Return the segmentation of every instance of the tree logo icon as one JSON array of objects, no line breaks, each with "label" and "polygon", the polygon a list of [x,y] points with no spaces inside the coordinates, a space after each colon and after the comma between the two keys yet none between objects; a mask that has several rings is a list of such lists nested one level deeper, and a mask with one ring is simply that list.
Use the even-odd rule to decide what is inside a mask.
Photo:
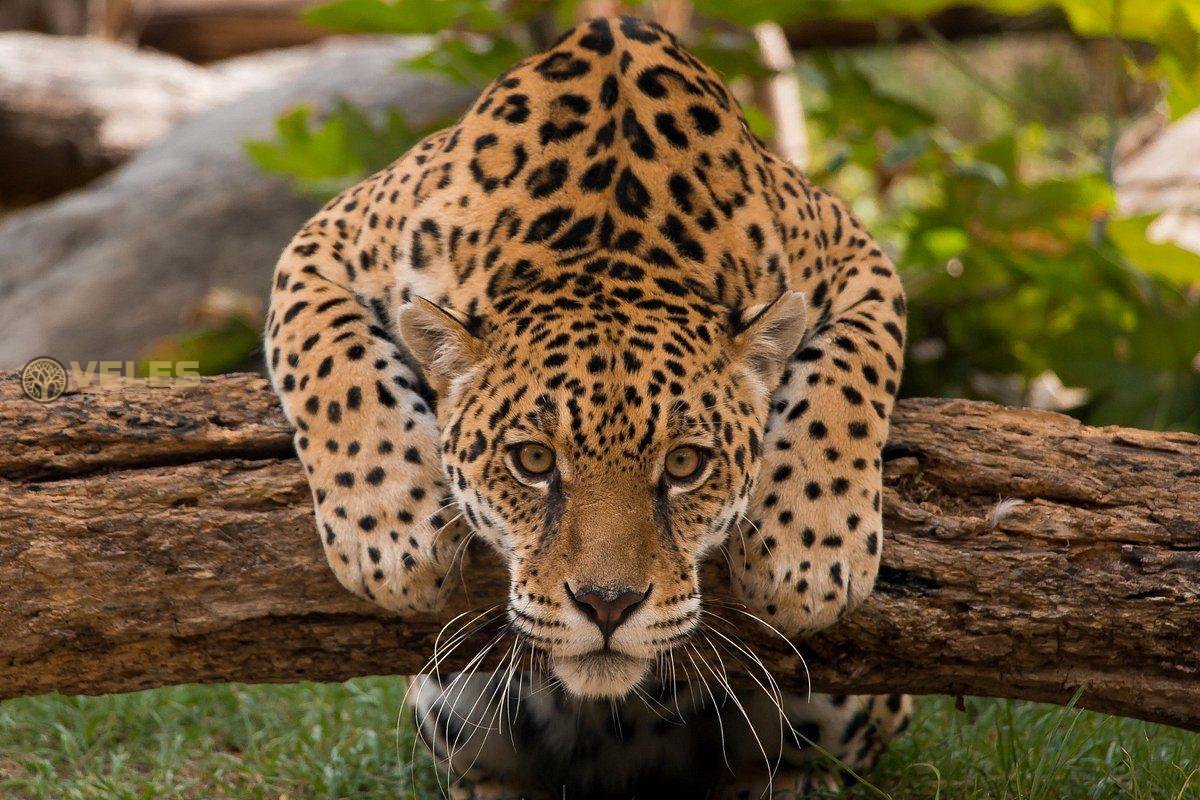
[{"label": "tree logo icon", "polygon": [[40,403],[48,403],[58,398],[65,392],[68,382],[68,374],[66,368],[55,358],[45,356],[32,359],[23,368],[20,374],[23,391],[31,399]]}]

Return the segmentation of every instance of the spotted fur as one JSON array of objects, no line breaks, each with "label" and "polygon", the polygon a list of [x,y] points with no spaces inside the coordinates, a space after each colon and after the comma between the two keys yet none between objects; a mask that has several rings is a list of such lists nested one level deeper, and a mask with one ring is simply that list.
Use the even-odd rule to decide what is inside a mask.
[{"label": "spotted fur", "polygon": [[[347,588],[399,613],[437,608],[447,575],[471,534],[490,542],[510,566],[509,622],[574,697],[620,697],[643,679],[658,656],[689,641],[701,620],[697,565],[714,549],[726,545],[733,585],[748,609],[788,635],[826,627],[867,597],[876,578],[881,548],[881,457],[902,363],[905,299],[893,266],[846,208],[756,141],[723,82],[659,26],[625,18],[592,20],[496,79],[458,123],[429,137],[389,167],[334,199],[299,232],[278,263],[267,328],[270,369],[313,489],[318,526],[332,570]],[[544,478],[521,474],[513,453],[525,441],[551,448],[557,463]],[[684,485],[664,473],[664,457],[681,445],[703,453],[703,470]],[[609,598],[642,597],[606,632],[579,595]]]}]

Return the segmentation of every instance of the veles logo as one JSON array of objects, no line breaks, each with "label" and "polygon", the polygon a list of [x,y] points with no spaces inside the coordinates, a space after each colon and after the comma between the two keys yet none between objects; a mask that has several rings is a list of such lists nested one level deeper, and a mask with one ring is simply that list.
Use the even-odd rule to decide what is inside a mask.
[{"label": "veles logo", "polygon": [[68,376],[66,369],[59,361],[51,357],[38,357],[28,362],[20,372],[22,388],[28,398],[40,403],[47,403],[59,398],[67,388]]},{"label": "veles logo", "polygon": [[40,403],[48,403],[58,398],[66,391],[71,379],[79,389],[95,384],[99,386],[136,382],[154,387],[161,387],[178,380],[196,380],[200,378],[199,361],[145,361],[145,374],[139,374],[138,363],[131,361],[89,361],[84,365],[71,360],[69,369],[54,357],[44,356],[30,360],[20,372],[22,388],[28,398]]}]

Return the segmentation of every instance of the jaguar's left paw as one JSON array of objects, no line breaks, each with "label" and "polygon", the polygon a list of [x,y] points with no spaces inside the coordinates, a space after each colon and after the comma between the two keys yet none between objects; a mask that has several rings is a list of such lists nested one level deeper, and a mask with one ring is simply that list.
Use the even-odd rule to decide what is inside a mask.
[{"label": "jaguar's left paw", "polygon": [[765,514],[731,540],[734,554],[732,584],[735,594],[753,614],[788,637],[827,628],[858,606],[868,597],[874,585],[879,565],[878,532],[862,540],[825,537],[825,541],[818,540],[813,530],[801,522],[799,531],[788,529]]}]

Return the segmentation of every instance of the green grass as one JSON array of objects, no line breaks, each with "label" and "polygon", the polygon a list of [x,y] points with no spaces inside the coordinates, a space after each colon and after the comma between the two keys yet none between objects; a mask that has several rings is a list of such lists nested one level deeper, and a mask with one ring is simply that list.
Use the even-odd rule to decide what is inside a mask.
[{"label": "green grass", "polygon": [[[54,696],[0,702],[0,796],[6,800],[125,800],[159,798],[228,798],[232,800],[383,800],[439,796],[429,763],[421,756],[412,764],[413,742],[407,724],[399,723],[404,684],[398,679],[372,678],[335,685],[176,687],[134,694],[89,698]],[[967,699],[967,713],[957,711],[949,698],[926,698],[909,733],[896,742],[869,781],[886,795],[861,787],[852,794],[856,799],[889,796],[899,800],[1195,800],[1200,797],[1200,736],[1140,722],[1021,702]]]},{"label": "green grass", "polygon": [[49,696],[0,702],[0,798],[51,800],[145,800],[164,798],[235,798],[239,800],[308,800],[312,798],[350,798],[375,800],[438,796],[426,761],[412,770],[413,741],[408,725],[398,726],[405,684],[399,679],[376,678],[352,681],[345,684],[182,686],[132,694],[97,697]]},{"label": "green grass", "polygon": [[[1102,714],[1026,702],[967,698],[965,712],[956,711],[953,698],[923,698],[911,731],[896,740],[869,781],[897,800],[928,798],[949,800],[1196,800],[1200,797],[1200,735],[1176,729]],[[880,797],[878,793],[862,790],[861,797]]]}]

